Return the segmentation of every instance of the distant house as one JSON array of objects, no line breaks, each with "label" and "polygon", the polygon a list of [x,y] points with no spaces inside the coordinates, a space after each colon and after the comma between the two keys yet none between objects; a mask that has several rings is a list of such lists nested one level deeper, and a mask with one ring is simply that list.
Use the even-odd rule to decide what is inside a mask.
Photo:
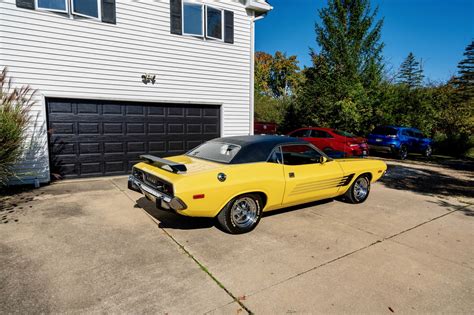
[{"label": "distant house", "polygon": [[264,0],[191,1],[185,0],[140,1],[120,0],[2,0],[0,4],[0,66],[7,66],[16,85],[28,84],[39,91],[33,113],[28,152],[18,169],[25,184],[33,181],[48,182],[51,175],[67,178],[126,174],[141,154],[148,153],[163,156],[183,153],[209,139],[221,136],[253,134],[253,81],[254,21],[272,9]]}]

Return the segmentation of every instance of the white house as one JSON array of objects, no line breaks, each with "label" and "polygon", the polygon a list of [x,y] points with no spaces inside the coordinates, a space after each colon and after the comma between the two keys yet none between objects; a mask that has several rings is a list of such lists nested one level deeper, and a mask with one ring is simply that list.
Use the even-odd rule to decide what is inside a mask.
[{"label": "white house", "polygon": [[254,22],[273,8],[263,0],[14,0],[1,0],[0,5],[0,67],[7,66],[15,85],[29,85],[38,91],[30,130],[29,149],[18,169],[23,183],[48,182],[53,175],[69,178],[125,174],[144,152],[162,156],[182,153],[211,138],[253,133],[253,82]]}]

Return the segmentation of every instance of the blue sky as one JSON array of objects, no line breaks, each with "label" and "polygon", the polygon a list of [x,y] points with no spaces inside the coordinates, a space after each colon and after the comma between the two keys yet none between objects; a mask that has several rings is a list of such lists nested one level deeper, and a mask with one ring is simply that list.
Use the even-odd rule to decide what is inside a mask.
[{"label": "blue sky", "polygon": [[[427,80],[438,82],[445,81],[455,74],[457,63],[461,60],[464,49],[474,38],[474,0],[371,0],[372,7],[379,6],[379,17],[384,17],[384,26],[382,30],[382,39],[385,44],[384,56],[388,69],[397,70],[400,64],[410,51],[414,53],[417,59],[422,59]],[[257,22],[256,31],[256,50],[272,53],[278,50],[284,51],[289,55],[297,55],[301,66],[309,66],[311,62],[308,53],[310,47],[318,49],[315,39],[314,25],[319,19],[316,11],[326,5],[327,0],[268,0],[274,8],[265,18]]]}]

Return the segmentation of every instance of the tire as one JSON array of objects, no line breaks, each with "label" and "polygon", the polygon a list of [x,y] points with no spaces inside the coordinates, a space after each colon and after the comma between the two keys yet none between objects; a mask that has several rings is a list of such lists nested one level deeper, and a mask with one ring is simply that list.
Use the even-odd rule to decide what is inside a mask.
[{"label": "tire", "polygon": [[401,160],[405,160],[407,158],[408,154],[408,150],[406,146],[405,145],[401,145],[400,149],[398,151],[398,155],[397,157]]},{"label": "tire", "polygon": [[259,195],[253,194],[243,194],[233,199],[221,210],[217,216],[217,219],[221,227],[227,232],[231,234],[243,234],[252,231],[258,224],[262,215],[262,201]]},{"label": "tire", "polygon": [[370,178],[366,175],[362,175],[357,178],[343,196],[344,200],[350,203],[356,204],[364,202],[367,199],[370,192]]},{"label": "tire", "polygon": [[430,145],[428,145],[423,152],[424,157],[429,158],[431,157],[432,153],[432,149]]}]

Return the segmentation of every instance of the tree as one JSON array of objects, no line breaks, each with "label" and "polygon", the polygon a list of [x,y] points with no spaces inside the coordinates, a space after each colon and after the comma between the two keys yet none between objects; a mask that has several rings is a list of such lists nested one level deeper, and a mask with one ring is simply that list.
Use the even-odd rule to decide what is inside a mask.
[{"label": "tree", "polygon": [[258,121],[272,122],[281,124],[291,103],[295,100],[297,92],[302,83],[304,77],[301,73],[298,64],[297,56],[288,56],[284,53],[278,51],[273,55],[263,52],[257,52],[255,56],[255,120]]},{"label": "tree", "polygon": [[265,94],[275,98],[293,95],[300,85],[302,80],[302,76],[298,64],[299,62],[294,55],[287,57],[285,53],[278,51],[273,56],[267,53],[261,52],[256,52],[255,59],[255,82],[256,92]]},{"label": "tree", "polygon": [[424,77],[421,63],[416,60],[414,55],[411,51],[406,58],[402,63],[399,70],[397,77],[399,83],[407,85],[411,89],[419,87],[422,85]]},{"label": "tree", "polygon": [[383,70],[382,55],[383,44],[380,39],[383,20],[376,21],[377,10],[371,10],[369,0],[328,0],[328,6],[318,11],[321,22],[315,24],[316,40],[321,48],[319,54],[313,49],[309,50],[313,61],[313,66],[305,71],[305,83],[299,101],[299,110],[305,113],[306,124],[341,128],[361,134],[370,128],[374,107],[377,102]]},{"label": "tree", "polygon": [[[364,87],[369,87],[380,82],[383,68],[382,59],[382,50],[384,45],[380,40],[383,20],[376,21],[377,9],[371,10],[369,0],[329,0],[327,7],[319,10],[319,15],[321,20],[320,24],[316,23],[315,29],[316,33],[317,41],[321,47],[321,51],[320,55],[325,58],[333,74],[340,78],[349,82],[360,81]],[[314,49],[310,52],[314,55]]]},{"label": "tree", "polygon": [[458,63],[458,75],[454,79],[452,83],[456,88],[459,95],[463,101],[468,101],[474,99],[474,41],[472,41],[465,49],[464,55],[466,57]]}]

